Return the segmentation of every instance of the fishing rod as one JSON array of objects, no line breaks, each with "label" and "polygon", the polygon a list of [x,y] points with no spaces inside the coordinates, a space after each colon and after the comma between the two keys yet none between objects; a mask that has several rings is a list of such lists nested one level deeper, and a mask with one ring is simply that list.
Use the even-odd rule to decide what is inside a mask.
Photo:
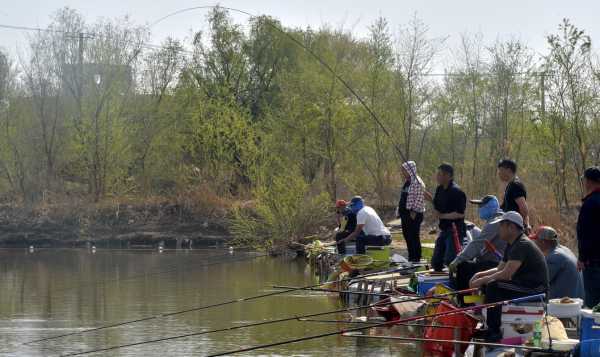
[{"label": "fishing rod", "polygon": [[326,337],[346,334],[350,332],[357,332],[376,327],[381,327],[394,325],[396,323],[403,323],[444,316],[459,314],[465,312],[479,310],[503,305],[540,299],[540,300],[544,300],[546,295],[543,293],[525,297],[508,300],[471,307],[462,308],[450,311],[441,312],[427,315],[410,317],[394,321],[389,321],[368,326],[363,326],[354,328],[338,330],[325,333],[276,342],[260,345],[209,355],[206,357],[213,357],[229,355],[252,351],[267,348],[293,343],[301,342]]},{"label": "fishing rod", "polygon": [[[307,322],[324,323],[349,324],[376,324],[381,323],[374,321],[359,321],[337,320],[330,320],[308,319],[300,318],[299,321]],[[468,329],[468,327],[444,326],[442,325],[424,324],[396,323],[394,326],[415,327],[432,327],[444,329]]]},{"label": "fishing rod", "polygon": [[[359,295],[382,296],[389,296],[393,294],[394,293],[385,293],[365,292],[359,291],[343,290],[335,289],[315,288],[306,288],[301,290],[321,292],[329,292],[342,293]],[[283,286],[273,286],[274,289],[292,289],[295,287]]]},{"label": "fishing rod", "polygon": [[[264,22],[270,27],[286,37],[294,43],[302,48],[341,83],[362,106],[367,112],[373,121],[379,126],[382,131],[390,140],[400,159],[404,162],[408,161],[407,157],[398,143],[379,118],[362,97],[350,86],[346,80],[337,73],[329,64],[306,45],[291,34],[287,32],[282,28],[276,25],[271,21],[268,20]],[[148,27],[152,27],[165,20],[173,16],[190,11],[212,9],[218,8],[242,14],[252,18],[259,17],[247,11],[235,8],[216,5],[206,5],[204,6],[197,6],[181,9],[168,14],[154,21]]]},{"label": "fishing rod", "polygon": [[[81,331],[63,334],[25,342],[24,345],[48,341],[66,337],[85,334],[102,330],[119,327],[152,320],[193,312],[200,311],[223,306],[250,301],[273,296],[280,295],[291,292],[298,291],[309,288],[316,288],[328,284],[351,280],[355,280],[383,274],[380,272],[361,275],[357,277],[341,279],[336,281],[330,281],[308,286],[300,287],[292,289],[278,291],[262,294],[241,298],[234,299],[223,302],[189,308],[182,310],[139,318],[131,320],[110,324],[88,329]],[[415,265],[394,270],[386,273],[389,274],[398,273],[403,271],[415,269]]]},{"label": "fishing rod", "polygon": [[430,299],[439,299],[453,295],[470,293],[479,289],[474,288],[426,297],[418,297],[392,302],[381,303],[381,302],[360,306],[335,310],[298,316],[291,316],[283,318],[240,325],[205,331],[195,332],[186,334],[143,341],[91,350],[66,354],[61,356],[75,356],[107,351],[148,344],[202,335],[221,332],[225,332],[244,328],[262,326],[289,321],[300,320],[304,318],[308,318],[332,314],[358,310],[378,306],[386,306],[401,303],[427,300]]},{"label": "fishing rod", "polygon": [[[463,344],[471,344],[484,347],[505,348],[513,348],[519,350],[519,349],[543,352],[554,351],[552,350],[533,346],[519,345],[512,345],[506,344],[471,341],[453,340],[449,340],[425,338],[410,337],[390,336],[372,336],[360,334],[353,334],[343,333],[342,337],[369,338],[374,339],[397,340],[403,341],[424,342],[444,343]],[[445,326],[431,325],[431,327],[438,328],[458,328],[451,326]]]}]

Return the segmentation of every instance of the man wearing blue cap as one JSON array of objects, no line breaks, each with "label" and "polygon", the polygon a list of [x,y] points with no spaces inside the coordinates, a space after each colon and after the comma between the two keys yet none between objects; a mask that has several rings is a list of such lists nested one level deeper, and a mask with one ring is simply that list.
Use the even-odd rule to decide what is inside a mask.
[{"label": "man wearing blue cap", "polygon": [[391,234],[374,209],[368,206],[364,205],[364,200],[359,196],[354,196],[351,201],[349,207],[356,216],[357,220],[355,231],[342,241],[356,239],[356,250],[358,254],[365,254],[367,245],[378,246],[383,246],[391,244]]},{"label": "man wearing blue cap", "polygon": [[500,239],[499,232],[499,222],[494,220],[503,214],[498,199],[492,195],[488,195],[479,200],[470,200],[471,203],[478,205],[479,217],[486,222],[479,236],[469,243],[457,256],[448,267],[454,277],[454,281],[457,289],[461,290],[469,288],[469,282],[476,273],[497,267],[502,258],[503,253],[507,243]]}]

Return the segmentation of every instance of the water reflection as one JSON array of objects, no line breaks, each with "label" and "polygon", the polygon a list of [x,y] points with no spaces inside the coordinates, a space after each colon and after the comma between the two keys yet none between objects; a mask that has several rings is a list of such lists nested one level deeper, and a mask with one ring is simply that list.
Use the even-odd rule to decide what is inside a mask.
[{"label": "water reflection", "polygon": [[[251,259],[248,253],[224,250],[164,251],[113,251],[99,250],[93,253],[83,250],[36,250],[33,254],[23,250],[0,250],[0,354],[11,356],[46,356],[86,350],[290,316],[330,310],[340,308],[337,299],[316,292],[299,292],[164,318],[25,346],[23,342],[82,330],[107,324],[170,312],[271,291],[273,285],[308,285],[315,282],[302,260],[276,259],[265,257]],[[341,329],[343,325],[292,321],[275,324],[127,348],[106,352],[107,356],[135,356],[203,355]],[[256,351],[252,355],[329,356],[333,354],[368,356],[414,354],[414,349],[400,343],[346,338],[337,336]]]}]

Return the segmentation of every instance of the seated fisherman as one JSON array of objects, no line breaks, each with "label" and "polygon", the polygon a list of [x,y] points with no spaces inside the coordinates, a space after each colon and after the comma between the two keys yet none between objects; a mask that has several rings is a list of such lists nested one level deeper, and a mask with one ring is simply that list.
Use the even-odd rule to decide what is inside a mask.
[{"label": "seated fisherman", "polygon": [[367,245],[378,246],[383,246],[391,244],[391,235],[389,231],[373,208],[365,205],[363,199],[359,196],[354,196],[351,201],[349,207],[354,214],[356,214],[357,222],[355,230],[348,236],[345,239],[338,241],[338,244],[345,241],[356,239],[356,250],[358,254],[365,254]]},{"label": "seated fisherman", "polygon": [[549,274],[549,282],[548,299],[557,299],[565,297],[578,298],[584,299],[583,279],[581,274],[577,269],[577,259],[570,249],[560,244],[558,234],[553,228],[545,226],[541,226],[530,238],[536,243],[545,256]]},{"label": "seated fisherman", "polygon": [[[500,238],[507,243],[502,262],[495,268],[475,274],[470,283],[471,288],[482,288],[485,292],[485,303],[493,303],[543,293],[548,290],[548,270],[544,255],[534,242],[529,239],[524,233],[524,224],[521,215],[513,210],[505,213],[492,222],[500,222],[499,231]],[[487,320],[488,332],[486,338],[486,342],[496,342],[502,339],[501,324],[501,305],[487,309]]]},{"label": "seated fisherman", "polygon": [[470,202],[479,206],[478,209],[479,217],[486,222],[482,229],[478,235],[473,235],[473,239],[458,255],[449,265],[449,269],[454,278],[455,287],[459,290],[463,290],[469,288],[469,282],[475,273],[497,267],[502,257],[501,252],[505,251],[506,243],[499,236],[499,222],[494,220],[503,214],[497,198],[492,195],[488,195],[479,200],[470,200]]},{"label": "seated fisherman", "polygon": [[336,200],[336,218],[338,225],[338,230],[335,236],[338,254],[342,255],[346,254],[346,241],[344,238],[348,237],[356,228],[356,215],[347,207],[348,203],[344,200]]}]

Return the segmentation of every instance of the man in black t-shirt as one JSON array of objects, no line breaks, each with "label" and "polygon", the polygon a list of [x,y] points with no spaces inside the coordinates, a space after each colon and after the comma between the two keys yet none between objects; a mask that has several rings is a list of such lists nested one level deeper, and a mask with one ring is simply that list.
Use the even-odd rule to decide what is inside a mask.
[{"label": "man in black t-shirt", "polygon": [[466,234],[466,226],[464,220],[464,215],[466,207],[466,195],[453,180],[454,171],[452,166],[448,164],[443,164],[438,167],[438,172],[436,178],[439,185],[436,190],[433,199],[433,205],[435,212],[439,218],[439,225],[440,233],[436,240],[433,254],[431,262],[432,266],[435,271],[442,271],[444,266],[448,266],[456,257],[458,248],[454,238],[454,226],[458,234],[459,240],[458,244],[462,245]]},{"label": "man in black t-shirt", "polygon": [[516,174],[517,174],[517,165],[513,160],[505,159],[498,162],[498,175],[501,181],[506,184],[503,201],[500,208],[505,212],[514,211],[518,212],[523,218],[525,226],[525,232],[529,233],[531,228],[529,222],[527,199],[527,192],[525,186]]},{"label": "man in black t-shirt", "polygon": [[[508,243],[502,261],[498,267],[475,274],[470,283],[471,288],[485,288],[485,303],[493,303],[547,292],[548,286],[548,270],[544,255],[534,242],[529,239],[523,233],[524,226],[522,217],[515,210],[505,213],[495,221],[500,223],[499,235],[501,239]],[[501,328],[501,306],[487,309],[487,319],[488,331],[487,342],[498,342],[502,337]]]}]

